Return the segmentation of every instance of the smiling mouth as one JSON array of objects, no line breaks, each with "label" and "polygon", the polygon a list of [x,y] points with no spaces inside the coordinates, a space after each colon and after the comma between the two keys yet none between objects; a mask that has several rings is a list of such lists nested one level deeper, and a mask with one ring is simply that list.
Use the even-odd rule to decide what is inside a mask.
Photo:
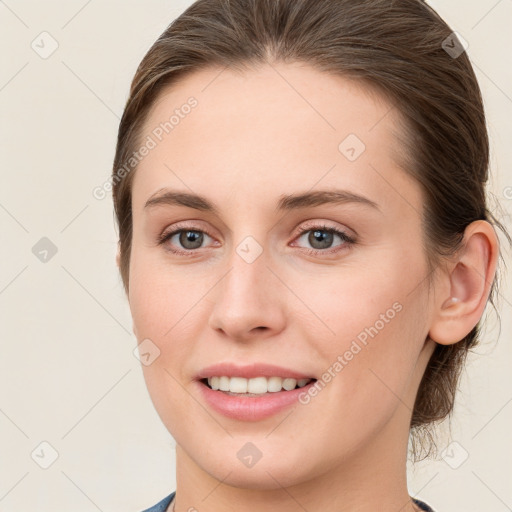
[{"label": "smiling mouth", "polygon": [[275,377],[257,377],[248,379],[241,377],[217,376],[201,379],[201,382],[210,389],[216,391],[220,391],[227,395],[246,397],[259,397],[269,394],[290,391],[304,387],[317,380],[313,378],[299,379]]}]

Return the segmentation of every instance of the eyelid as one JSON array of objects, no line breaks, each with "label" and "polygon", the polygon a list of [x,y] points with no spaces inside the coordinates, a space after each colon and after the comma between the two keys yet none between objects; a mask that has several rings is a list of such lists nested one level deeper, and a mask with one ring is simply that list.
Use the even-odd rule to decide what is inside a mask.
[{"label": "eyelid", "polygon": [[157,236],[158,241],[161,241],[172,235],[176,234],[176,232],[185,231],[185,230],[203,232],[212,238],[215,238],[210,229],[196,224],[188,224],[191,223],[199,223],[202,221],[193,219],[191,220],[183,221],[179,221],[175,223],[171,226],[163,230],[161,234]]},{"label": "eyelid", "polygon": [[188,229],[190,231],[200,231],[207,234],[208,236],[213,237],[209,228],[201,225],[203,223],[197,219],[192,219],[190,220],[178,221],[164,229],[160,235],[158,235],[158,239],[160,240],[166,237],[172,233],[175,234],[176,231],[184,231]]},{"label": "eyelid", "polygon": [[332,221],[321,219],[316,219],[314,220],[310,220],[300,223],[298,227],[294,229],[293,233],[294,233],[293,237],[294,239],[298,236],[303,234],[305,230],[306,231],[316,229],[323,229],[336,231],[340,232],[344,234],[349,238],[355,239],[358,236],[356,231],[343,226],[337,225],[332,224]]}]

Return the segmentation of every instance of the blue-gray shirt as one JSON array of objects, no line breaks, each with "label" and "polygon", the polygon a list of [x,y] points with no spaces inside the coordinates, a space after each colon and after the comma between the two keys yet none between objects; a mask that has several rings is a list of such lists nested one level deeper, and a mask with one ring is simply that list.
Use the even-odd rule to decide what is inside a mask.
[{"label": "blue-gray shirt", "polygon": [[[144,512],[166,512],[167,508],[170,504],[175,495],[175,492],[171,493],[171,494],[155,505],[143,511]],[[435,512],[432,508],[424,502],[417,499],[413,498],[414,503],[421,508],[424,512]]]}]

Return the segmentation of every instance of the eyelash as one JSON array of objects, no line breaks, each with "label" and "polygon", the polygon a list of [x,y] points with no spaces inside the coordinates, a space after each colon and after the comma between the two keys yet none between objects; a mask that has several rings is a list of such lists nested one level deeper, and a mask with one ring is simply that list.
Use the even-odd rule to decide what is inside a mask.
[{"label": "eyelash", "polygon": [[[324,224],[313,224],[304,226],[302,230],[298,233],[294,240],[300,238],[302,235],[311,231],[321,231],[336,235],[342,240],[342,244],[333,248],[323,250],[315,249],[307,249],[303,248],[307,253],[315,256],[336,253],[351,247],[356,244],[356,239],[350,236],[346,233],[342,231]],[[157,239],[158,245],[163,245],[175,235],[185,231],[189,231],[206,234],[212,238],[214,238],[207,230],[201,229],[196,229],[193,227],[180,224],[176,224],[171,232],[163,232]],[[199,249],[184,250],[167,248],[165,249],[174,254],[190,257],[194,257]]]}]

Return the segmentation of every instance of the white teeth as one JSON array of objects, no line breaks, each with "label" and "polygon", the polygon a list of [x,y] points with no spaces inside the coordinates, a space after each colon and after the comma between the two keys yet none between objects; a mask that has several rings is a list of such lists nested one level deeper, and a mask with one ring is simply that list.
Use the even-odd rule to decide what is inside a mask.
[{"label": "white teeth", "polygon": [[230,387],[230,378],[226,376],[221,376],[219,379],[219,390],[224,391],[229,391]]},{"label": "white teeth", "polygon": [[295,388],[297,384],[297,380],[292,378],[285,378],[283,381],[283,388],[288,391],[291,390],[295,389]]},{"label": "white teeth", "polygon": [[264,377],[255,377],[257,378],[245,379],[247,383],[247,392],[255,394],[262,394],[268,392],[267,379]]},{"label": "white teeth", "polygon": [[270,377],[259,377],[248,379],[240,377],[216,376],[207,379],[209,385],[213,390],[217,390],[241,394],[247,393],[252,394],[264,394],[268,392],[278,392],[283,389],[287,391],[294,390],[297,386],[300,388],[308,384],[313,379],[301,379],[297,380],[292,378]]},{"label": "white teeth", "polygon": [[277,392],[281,391],[282,387],[282,378],[278,377],[269,377],[267,381],[267,391],[270,392]]},{"label": "white teeth", "polygon": [[207,380],[212,389],[214,390],[218,390],[219,388],[220,382],[220,378],[218,377],[213,377]]},{"label": "white teeth", "polygon": [[[229,390],[234,393],[247,393],[248,389],[248,384],[247,379],[238,377],[231,377],[230,380],[229,386]],[[251,391],[254,392],[256,391]]]}]

